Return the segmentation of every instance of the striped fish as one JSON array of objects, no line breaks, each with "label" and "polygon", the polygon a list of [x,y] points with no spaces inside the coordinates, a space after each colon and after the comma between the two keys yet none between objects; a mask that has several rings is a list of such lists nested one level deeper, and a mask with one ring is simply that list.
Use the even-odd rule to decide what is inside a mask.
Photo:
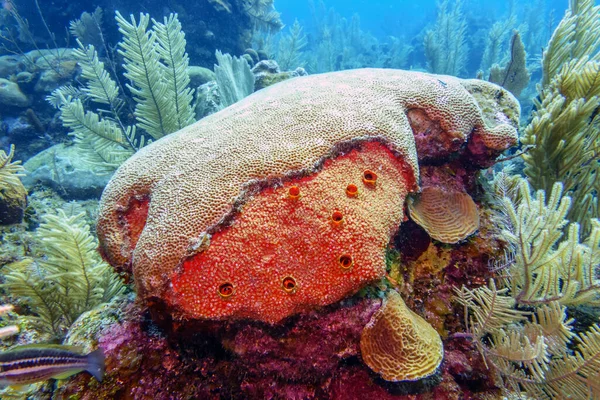
[{"label": "striped fish", "polygon": [[74,351],[75,347],[58,345],[28,345],[18,346],[5,352],[0,352],[0,386],[16,386],[25,385],[50,379],[63,379],[83,371],[87,371],[99,381],[102,381],[104,373],[104,356],[100,348],[86,355],[80,354]]}]

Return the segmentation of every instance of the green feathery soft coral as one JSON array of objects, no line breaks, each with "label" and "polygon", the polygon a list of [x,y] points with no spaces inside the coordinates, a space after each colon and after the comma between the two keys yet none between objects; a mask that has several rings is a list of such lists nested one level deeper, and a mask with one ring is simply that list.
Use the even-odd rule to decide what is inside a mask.
[{"label": "green feathery soft coral", "polygon": [[480,70],[484,73],[488,72],[495,63],[504,58],[504,50],[505,40],[507,40],[511,32],[511,28],[516,25],[516,14],[512,13],[505,19],[495,22],[488,31],[485,43],[485,47],[480,66]]},{"label": "green feathery soft coral", "polygon": [[118,11],[116,17],[120,32],[123,34],[123,41],[119,43],[120,48],[119,52],[125,59],[124,67],[126,71],[125,76],[131,81],[127,86],[133,95],[136,104],[135,113],[138,127],[143,129],[155,139],[162,137],[177,130],[193,121],[192,96],[184,84],[189,83],[184,35],[180,33],[180,25],[175,14],[163,23],[154,27],[158,30],[148,30],[150,18],[148,14],[141,14],[139,24],[132,15],[131,22],[126,21]]},{"label": "green feathery soft coral", "polygon": [[[136,125],[127,126],[121,118],[122,110],[126,103],[119,84],[106,69],[93,45],[84,46],[80,40],[74,54],[81,68],[85,86],[81,88],[64,86],[56,90],[46,99],[61,110],[61,117],[64,125],[72,130],[76,145],[82,149],[86,159],[97,172],[111,172],[152,138],[156,139],[180,129],[194,122],[193,97],[188,71],[189,61],[185,49],[186,41],[176,14],[172,14],[161,23],[153,20],[153,29],[148,29],[150,18],[147,14],[142,14],[138,23],[132,15],[130,23],[117,12],[116,16],[120,32],[124,35],[119,52],[124,58],[125,77],[131,82],[127,85],[136,104],[135,109]],[[89,101],[98,107],[97,111],[85,110]]]},{"label": "green feathery soft coral", "polygon": [[308,43],[307,37],[303,31],[303,28],[296,19],[290,28],[288,35],[281,38],[278,47],[278,52],[276,58],[282,71],[288,71],[304,65],[302,61],[303,55],[302,51]]},{"label": "green feathery soft coral", "polygon": [[158,45],[157,50],[160,58],[164,65],[164,78],[168,91],[168,96],[172,101],[172,106],[178,130],[194,122],[194,111],[192,106],[193,96],[193,90],[189,88],[190,80],[188,72],[189,62],[189,58],[185,50],[186,43],[184,34],[180,23],[176,14],[170,14],[170,16],[164,18],[164,23],[160,23],[153,19],[154,30]]},{"label": "green feathery soft coral", "polygon": [[111,112],[116,113],[122,108],[123,101],[119,98],[120,94],[118,86],[105,69],[104,63],[100,61],[96,50],[93,45],[84,46],[78,38],[77,42],[79,47],[74,50],[73,54],[79,63],[82,69],[81,75],[86,81],[86,87],[82,90],[89,98],[98,103],[108,105]]},{"label": "green feathery soft coral", "polygon": [[61,98],[62,106],[60,107],[62,124],[71,129],[76,143],[83,151],[87,162],[94,166],[97,172],[110,172],[114,170],[135,152],[126,136],[131,133],[131,128],[124,132],[114,120],[100,117],[97,113],[85,110],[81,99]]},{"label": "green feathery soft coral", "polygon": [[24,175],[24,168],[20,165],[20,161],[13,162],[14,150],[14,145],[11,145],[8,155],[2,150],[0,150],[0,224],[12,224],[20,222],[23,216],[23,212],[27,203],[27,191],[21,182],[19,177]]},{"label": "green feathery soft coral", "polygon": [[[119,87],[106,70],[93,45],[85,46],[78,40],[79,47],[73,53],[82,69],[82,76],[86,85],[80,89],[68,86],[57,89],[46,99],[52,104],[59,108],[63,125],[71,130],[71,135],[75,136],[75,144],[81,148],[84,158],[94,169],[98,173],[109,173],[113,171],[136,151],[143,142],[135,139],[135,127],[124,126],[119,115],[124,103],[120,96]],[[85,111],[84,102],[90,101],[99,105],[99,112]]]},{"label": "green feathery soft coral", "polygon": [[11,145],[8,155],[7,153],[0,149],[0,199],[4,200],[9,196],[14,196],[15,193],[22,194],[27,194],[21,183],[19,177],[24,175],[24,168],[20,165],[21,161],[12,162],[14,155],[14,145]]},{"label": "green feathery soft coral", "polygon": [[40,329],[58,338],[62,337],[71,325],[82,313],[110,300],[124,291],[124,286],[110,266],[101,259],[96,250],[97,242],[90,232],[90,228],[85,221],[83,213],[69,216],[62,210],[58,210],[58,215],[46,214],[35,234],[40,251],[45,255],[35,260],[30,258],[5,266],[5,281],[3,288],[12,296],[24,299],[30,306],[36,317],[30,318],[39,325]]},{"label": "green feathery soft coral", "polygon": [[131,14],[131,23],[124,19],[118,11],[116,17],[120,32],[123,34],[123,41],[119,43],[119,52],[124,58],[125,77],[131,81],[127,86],[133,95],[136,104],[135,115],[139,126],[156,139],[176,130],[176,126],[172,117],[168,112],[168,87],[162,79],[159,55],[156,49],[156,37],[152,31],[147,30],[150,19],[149,14],[141,14],[139,24]]},{"label": "green feathery soft coral", "polygon": [[600,6],[594,6],[594,0],[569,0],[569,8],[553,34],[543,54],[542,65],[543,74],[541,84],[542,88],[547,87],[558,73],[568,74],[570,67],[562,71],[564,65],[572,60],[592,56],[594,61],[600,61],[600,56],[597,52],[600,48]]},{"label": "green feathery soft coral", "polygon": [[433,73],[459,76],[466,68],[468,54],[467,37],[467,23],[462,11],[462,1],[451,2],[444,0],[438,3],[437,10],[437,17],[435,25],[433,29],[426,32],[424,40],[424,47],[428,70]]},{"label": "green feathery soft coral", "polygon": [[567,307],[600,304],[600,280],[597,275],[598,260],[600,256],[600,221],[590,218],[590,232],[585,241],[579,239],[579,223],[569,223],[567,216],[572,203],[571,198],[564,194],[562,184],[555,183],[548,195],[541,189],[533,195],[528,180],[511,174],[509,168],[496,175],[493,180],[494,202],[499,209],[503,228],[499,235],[508,245],[504,260],[493,262],[493,268],[499,278],[490,281],[488,287],[455,289],[457,301],[465,307],[465,318],[468,334],[488,366],[493,368],[501,382],[499,386],[507,397],[540,399],[571,398],[600,398],[600,387],[593,380],[600,372],[600,324],[590,325],[585,332],[574,332],[572,319],[567,317]]}]

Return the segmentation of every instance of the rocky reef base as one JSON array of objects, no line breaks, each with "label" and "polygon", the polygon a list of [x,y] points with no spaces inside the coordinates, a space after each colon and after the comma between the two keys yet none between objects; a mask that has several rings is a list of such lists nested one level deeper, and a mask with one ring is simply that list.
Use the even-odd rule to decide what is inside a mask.
[{"label": "rocky reef base", "polygon": [[[417,310],[435,327],[444,339],[444,359],[438,371],[430,377],[416,382],[385,382],[362,362],[360,350],[360,340],[364,327],[382,304],[378,288],[367,289],[339,303],[310,312],[290,317],[275,326],[249,321],[179,323],[154,317],[140,305],[131,300],[113,302],[111,306],[83,316],[72,330],[67,341],[72,344],[85,343],[102,348],[106,357],[106,375],[102,384],[84,373],[59,385],[54,392],[53,398],[102,399],[365,399],[470,399],[499,398],[498,382],[466,335],[455,334],[464,330],[462,308],[453,302],[453,289],[460,281],[472,285],[483,284],[488,275],[486,250],[497,244],[492,241],[478,238],[451,248],[430,240],[415,224],[406,223],[395,241],[403,249],[402,262],[392,263],[391,275],[395,276],[408,305]],[[411,237],[410,246],[402,244],[405,236]],[[110,323],[102,323],[102,319],[111,319]]]},{"label": "rocky reef base", "polygon": [[445,359],[438,373],[422,381],[393,383],[383,381],[361,362],[359,342],[362,329],[382,302],[377,299],[354,299],[323,310],[291,318],[285,324],[275,327],[249,322],[227,323],[220,325],[205,326],[202,333],[187,334],[180,331],[176,340],[153,324],[148,316],[135,304],[125,305],[122,321],[105,329],[98,337],[98,345],[105,352],[107,373],[104,381],[99,383],[87,374],[81,374],[56,390],[53,398],[106,399],[259,399],[474,399],[496,392],[490,376],[474,347],[462,338],[445,340]]}]

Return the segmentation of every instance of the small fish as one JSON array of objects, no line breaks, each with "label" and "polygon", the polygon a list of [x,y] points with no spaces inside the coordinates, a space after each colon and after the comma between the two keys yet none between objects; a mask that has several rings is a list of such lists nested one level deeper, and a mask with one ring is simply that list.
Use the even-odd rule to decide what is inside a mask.
[{"label": "small fish", "polygon": [[104,356],[102,350],[98,349],[86,355],[75,352],[73,346],[51,345],[27,345],[25,346],[18,346],[10,350],[0,353],[0,387],[7,386],[20,386],[51,379],[64,379],[80,372],[87,371],[99,381],[102,381],[104,373]]}]

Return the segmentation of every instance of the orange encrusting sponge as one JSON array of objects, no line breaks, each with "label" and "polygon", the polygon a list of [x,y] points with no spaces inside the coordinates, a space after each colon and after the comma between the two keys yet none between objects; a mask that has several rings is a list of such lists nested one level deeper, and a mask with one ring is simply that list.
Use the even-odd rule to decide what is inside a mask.
[{"label": "orange encrusting sponge", "polygon": [[127,235],[124,236],[128,238],[131,251],[133,251],[142,232],[145,226],[148,214],[149,202],[149,197],[137,198],[134,197],[130,202],[129,207],[122,217],[125,223],[124,225],[127,230]]},{"label": "orange encrusting sponge", "polygon": [[[266,189],[246,203],[230,227],[214,234],[207,249],[183,261],[180,269],[171,276],[172,289],[171,301],[186,317],[215,319],[238,318],[251,318],[273,323],[298,312],[338,301],[385,275],[385,250],[391,237],[403,219],[403,206],[408,188],[414,186],[412,168],[400,158],[396,158],[384,145],[377,142],[368,142],[362,147],[325,163],[321,171],[308,177],[287,182],[281,187]],[[348,185],[356,185],[358,193],[348,192]]]}]

